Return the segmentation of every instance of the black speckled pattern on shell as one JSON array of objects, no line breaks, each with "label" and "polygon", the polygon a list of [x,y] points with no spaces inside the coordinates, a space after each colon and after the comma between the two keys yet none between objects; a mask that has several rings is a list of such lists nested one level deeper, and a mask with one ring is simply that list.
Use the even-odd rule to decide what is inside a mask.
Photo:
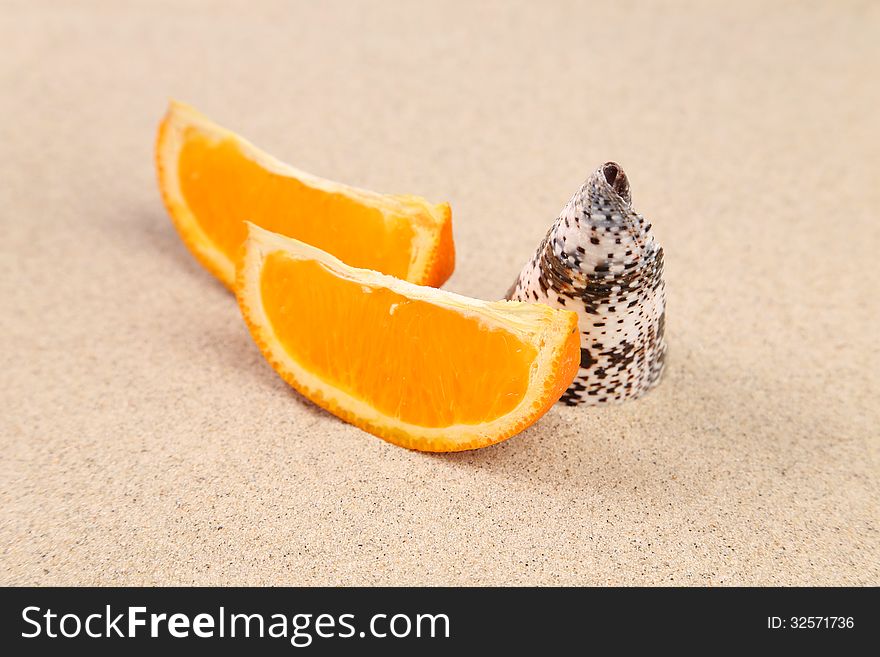
[{"label": "black speckled pattern on shell", "polygon": [[559,401],[569,405],[616,402],[639,397],[659,381],[664,367],[666,348],[664,336],[665,310],[665,285],[663,279],[663,250],[652,235],[650,223],[632,210],[629,182],[621,167],[609,161],[591,175],[569,201],[507,294],[507,299],[544,303],[578,312],[581,335],[581,366],[575,380]]}]

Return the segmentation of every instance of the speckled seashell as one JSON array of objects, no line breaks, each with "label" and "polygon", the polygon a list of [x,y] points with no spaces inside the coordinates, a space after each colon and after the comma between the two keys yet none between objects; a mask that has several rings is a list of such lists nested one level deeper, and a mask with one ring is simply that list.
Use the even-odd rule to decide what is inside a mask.
[{"label": "speckled seashell", "polygon": [[609,161],[591,175],[569,201],[507,294],[508,299],[542,303],[578,312],[581,335],[581,361],[578,375],[559,401],[569,405],[606,403],[638,398],[658,382],[663,371],[666,349],[664,334],[665,308],[665,287],[663,279],[663,250],[652,235],[650,223],[632,210],[629,183],[622,167]]}]

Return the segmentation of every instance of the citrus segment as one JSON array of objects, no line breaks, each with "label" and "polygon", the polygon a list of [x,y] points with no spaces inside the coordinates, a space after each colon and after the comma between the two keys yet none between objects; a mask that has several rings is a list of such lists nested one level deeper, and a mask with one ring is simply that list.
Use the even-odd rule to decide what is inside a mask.
[{"label": "citrus segment", "polygon": [[344,419],[396,444],[425,451],[451,451],[479,447],[499,442],[532,424],[556,401],[573,379],[580,359],[576,314],[539,305],[514,302],[487,302],[412,284],[375,272],[349,266],[321,250],[251,225],[241,260],[236,287],[239,303],[257,344],[278,373],[305,396]]},{"label": "citrus segment", "polygon": [[317,246],[354,266],[373,269],[420,284],[440,285],[450,276],[455,263],[449,204],[431,204],[416,196],[380,194],[321,179],[279,162],[235,134],[215,124],[189,106],[173,101],[160,127],[157,143],[157,170],[164,201],[184,241],[202,263],[230,287],[234,280],[234,258],[246,234],[244,220]]},{"label": "citrus segment", "polygon": [[[339,277],[316,260],[299,260],[279,251],[267,256],[261,279],[261,292],[266,315],[281,346],[289,353],[295,353],[301,367],[321,373],[326,383],[369,402],[378,411],[418,425],[443,427],[480,422],[488,416],[509,413],[522,399],[528,387],[529,366],[536,356],[536,348],[504,330],[482,328],[480,319],[428,302],[409,298],[392,290]],[[430,371],[437,396],[424,400],[425,390],[414,384]],[[470,335],[470,340],[461,341],[461,335]],[[328,327],[346,327],[335,332]],[[389,354],[395,354],[394,360],[386,360]],[[355,329],[367,325],[371,330]]]}]

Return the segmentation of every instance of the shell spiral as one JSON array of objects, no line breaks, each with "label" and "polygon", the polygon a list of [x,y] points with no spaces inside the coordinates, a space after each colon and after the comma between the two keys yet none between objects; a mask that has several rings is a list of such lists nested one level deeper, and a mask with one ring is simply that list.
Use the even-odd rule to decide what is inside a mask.
[{"label": "shell spiral", "polygon": [[581,337],[581,359],[579,373],[560,401],[568,405],[609,403],[637,398],[659,382],[665,364],[665,286],[663,278],[663,250],[651,233],[651,224],[632,210],[629,182],[621,166],[609,161],[592,174],[568,202],[506,296],[513,300],[542,303],[578,312]]}]

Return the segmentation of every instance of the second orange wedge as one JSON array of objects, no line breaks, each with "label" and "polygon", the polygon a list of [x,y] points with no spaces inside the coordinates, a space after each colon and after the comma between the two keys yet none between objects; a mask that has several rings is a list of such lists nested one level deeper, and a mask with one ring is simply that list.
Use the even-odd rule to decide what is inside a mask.
[{"label": "second orange wedge", "polygon": [[446,203],[432,204],[417,196],[383,194],[351,187],[302,172],[273,158],[234,133],[214,123],[188,105],[172,101],[159,129],[156,147],[156,165],[162,197],[180,235],[195,257],[227,286],[232,287],[235,274],[234,259],[246,234],[244,220],[321,248],[353,266],[377,270],[417,284],[439,286],[453,273],[454,261],[450,206]]},{"label": "second orange wedge", "polygon": [[576,313],[543,305],[507,301],[487,302],[428,287],[417,286],[370,270],[355,268],[308,244],[251,226],[239,267],[235,293],[256,344],[277,372],[303,395],[341,418],[399,446],[426,451],[455,451],[488,446],[518,433],[541,417],[569,386],[580,364],[580,342]]}]

